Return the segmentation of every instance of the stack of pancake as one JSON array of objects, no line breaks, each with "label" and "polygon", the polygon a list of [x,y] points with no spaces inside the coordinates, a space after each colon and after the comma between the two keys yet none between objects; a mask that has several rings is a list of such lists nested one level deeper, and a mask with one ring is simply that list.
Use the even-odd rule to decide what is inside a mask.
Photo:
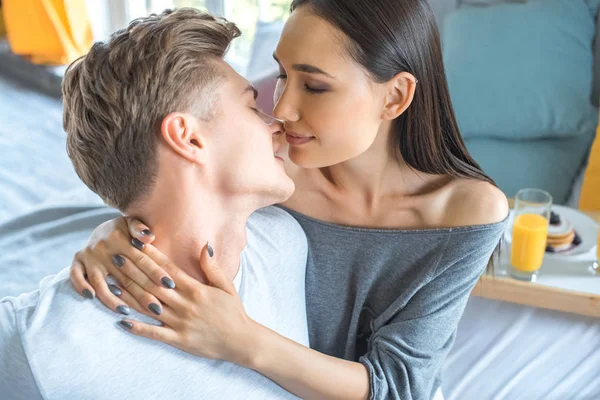
[{"label": "stack of pancake", "polygon": [[556,213],[552,212],[551,214],[550,223],[548,231],[546,252],[557,253],[569,251],[581,243],[581,239],[574,229],[570,221]]}]

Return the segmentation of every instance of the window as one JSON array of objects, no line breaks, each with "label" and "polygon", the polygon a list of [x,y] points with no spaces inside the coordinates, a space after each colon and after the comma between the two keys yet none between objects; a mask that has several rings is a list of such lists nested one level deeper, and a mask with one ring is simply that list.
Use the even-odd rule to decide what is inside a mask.
[{"label": "window", "polygon": [[[158,13],[167,8],[178,7],[192,7],[207,11],[213,14],[223,16],[236,24],[242,32],[242,36],[234,41],[226,59],[238,72],[250,80],[256,80],[276,70],[276,65],[272,59],[271,55],[275,48],[284,23],[289,13],[290,0],[129,0],[125,2],[113,0],[106,0],[113,6],[109,15],[112,20],[110,26],[114,30],[125,25],[129,20],[152,13]],[[115,8],[120,9],[115,12]]]}]

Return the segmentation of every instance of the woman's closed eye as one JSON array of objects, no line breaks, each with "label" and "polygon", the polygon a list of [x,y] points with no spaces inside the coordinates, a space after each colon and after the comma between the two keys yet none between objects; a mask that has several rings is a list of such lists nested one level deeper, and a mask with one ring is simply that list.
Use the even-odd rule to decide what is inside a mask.
[{"label": "woman's closed eye", "polygon": [[[325,88],[314,87],[310,85],[305,83],[304,85],[304,89],[311,94],[320,94],[325,92],[329,89]],[[287,79],[287,75],[283,74],[279,74],[277,77],[278,80],[285,80]]]},{"label": "woman's closed eye", "polygon": [[312,94],[320,94],[325,92],[329,89],[325,88],[318,88],[310,86],[307,84],[304,85],[305,90]]}]

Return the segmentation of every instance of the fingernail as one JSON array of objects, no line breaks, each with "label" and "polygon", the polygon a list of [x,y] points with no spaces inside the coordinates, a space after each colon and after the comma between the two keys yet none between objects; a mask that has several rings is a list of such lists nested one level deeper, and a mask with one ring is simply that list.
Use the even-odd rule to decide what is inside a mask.
[{"label": "fingernail", "polygon": [[138,250],[143,251],[144,247],[145,247],[144,243],[140,241],[140,240],[136,238],[132,238],[131,240],[131,244],[138,249]]},{"label": "fingernail", "polygon": [[122,327],[127,330],[131,330],[132,328],[132,324],[129,322],[123,320],[118,322],[118,324]]},{"label": "fingernail", "polygon": [[117,286],[110,284],[112,285],[108,285],[110,291],[116,296],[121,296],[122,292]]},{"label": "fingernail", "polygon": [[208,253],[211,258],[213,257],[214,253],[214,251],[211,245],[207,242]]},{"label": "fingernail", "polygon": [[141,231],[142,235],[148,236],[152,236],[153,235],[151,231],[149,229],[145,229]]},{"label": "fingernail", "polygon": [[167,277],[163,277],[161,280],[162,285],[167,288],[170,289],[174,289],[176,285],[175,284],[173,280]]},{"label": "fingernail", "polygon": [[91,291],[87,290],[89,289],[84,289],[83,292],[83,296],[88,299],[93,299],[94,297],[94,296]]},{"label": "fingernail", "polygon": [[150,312],[151,310],[154,314],[159,315],[162,313],[162,308],[158,305],[154,303],[151,303],[149,306]]},{"label": "fingernail", "polygon": [[120,255],[114,255],[112,258],[113,264],[119,268],[121,268],[125,263],[125,259]]},{"label": "fingernail", "polygon": [[129,307],[122,305],[116,307],[116,311],[124,315],[130,315],[131,311]]}]

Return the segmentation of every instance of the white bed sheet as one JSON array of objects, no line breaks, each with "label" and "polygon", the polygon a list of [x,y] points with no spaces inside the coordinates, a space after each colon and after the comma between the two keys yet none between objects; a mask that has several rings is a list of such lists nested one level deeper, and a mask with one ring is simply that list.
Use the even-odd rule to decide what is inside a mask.
[{"label": "white bed sheet", "polygon": [[446,400],[547,400],[585,400],[600,399],[600,319],[472,297],[461,320],[455,344],[445,363],[443,373],[443,392]]}]

